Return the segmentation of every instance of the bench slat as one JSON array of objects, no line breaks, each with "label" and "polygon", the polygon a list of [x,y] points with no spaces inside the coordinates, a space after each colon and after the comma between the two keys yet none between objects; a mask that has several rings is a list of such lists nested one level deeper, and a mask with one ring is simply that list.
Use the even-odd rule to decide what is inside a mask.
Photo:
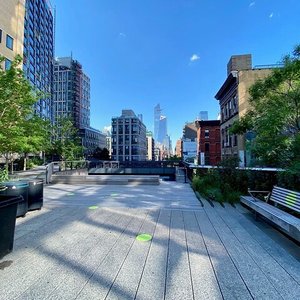
[{"label": "bench slat", "polygon": [[288,234],[293,238],[299,242],[300,242],[300,219],[291,215],[290,214],[262,201],[249,196],[241,196],[240,198],[241,202],[248,206],[261,215],[265,217],[284,230]]},{"label": "bench slat", "polygon": [[300,193],[286,189],[276,186],[274,186],[274,187],[271,194],[270,199],[272,201],[279,204],[291,209],[297,212],[300,212]]}]

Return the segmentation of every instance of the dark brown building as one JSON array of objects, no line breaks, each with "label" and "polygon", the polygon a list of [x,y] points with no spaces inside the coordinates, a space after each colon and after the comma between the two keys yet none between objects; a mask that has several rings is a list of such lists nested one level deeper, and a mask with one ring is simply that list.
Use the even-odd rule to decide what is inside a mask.
[{"label": "dark brown building", "polygon": [[198,143],[197,148],[197,153],[198,161],[199,165],[211,165],[215,166],[220,162],[221,158],[221,150],[220,127],[220,120],[205,120],[201,121],[194,121],[197,128],[197,139]]}]

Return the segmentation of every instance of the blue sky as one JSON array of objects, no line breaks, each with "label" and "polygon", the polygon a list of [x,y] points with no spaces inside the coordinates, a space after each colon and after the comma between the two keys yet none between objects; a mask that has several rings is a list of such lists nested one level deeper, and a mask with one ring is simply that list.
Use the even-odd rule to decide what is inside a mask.
[{"label": "blue sky", "polygon": [[91,125],[96,128],[102,130],[104,126],[110,125],[111,117],[120,115],[123,108],[133,109],[136,114],[143,114],[145,124],[148,130],[153,130],[153,110],[155,105],[159,103],[168,119],[168,131],[175,147],[176,140],[181,136],[184,123],[188,121],[194,121],[201,110],[208,110],[210,119],[215,119],[219,111],[218,103],[214,96],[226,78],[226,66],[231,55],[251,53],[253,65],[273,64],[279,62],[284,54],[290,53],[295,45],[300,42],[300,0],[259,0],[255,1],[241,0],[105,0],[52,0],[52,4],[56,7],[56,56],[68,56],[72,53],[74,58],[81,62],[85,71],[91,80]]}]

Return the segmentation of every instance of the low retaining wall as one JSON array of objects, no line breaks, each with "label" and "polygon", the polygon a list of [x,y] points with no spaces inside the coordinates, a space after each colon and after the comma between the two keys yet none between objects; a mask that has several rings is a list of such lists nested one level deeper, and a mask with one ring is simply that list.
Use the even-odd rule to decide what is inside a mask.
[{"label": "low retaining wall", "polygon": [[124,175],[119,176],[117,175],[77,175],[73,174],[67,175],[60,174],[56,174],[52,176],[51,183],[55,184],[60,183],[64,184],[83,185],[109,185],[107,184],[114,185],[159,185],[159,175],[152,176],[146,175],[148,176]]}]

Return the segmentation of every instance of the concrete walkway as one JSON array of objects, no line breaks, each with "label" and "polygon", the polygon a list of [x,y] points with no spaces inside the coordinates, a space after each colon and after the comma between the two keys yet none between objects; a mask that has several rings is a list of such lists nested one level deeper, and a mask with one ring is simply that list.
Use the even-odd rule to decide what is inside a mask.
[{"label": "concrete walkway", "polygon": [[[42,210],[28,213],[25,218],[18,218],[15,236],[14,252],[0,260],[0,299],[173,299],[300,299],[300,260],[290,254],[294,251],[299,253],[299,247],[289,242],[290,252],[280,244],[284,238],[279,237],[279,244],[275,239],[280,235],[263,222],[255,222],[241,206],[234,208],[228,205],[224,208],[218,205],[213,208],[206,201],[203,208],[199,203],[188,184],[172,182],[163,182],[158,186],[86,186],[52,185],[45,188],[45,205]],[[153,235],[152,241],[144,242],[136,240],[136,235],[146,233]]]}]

